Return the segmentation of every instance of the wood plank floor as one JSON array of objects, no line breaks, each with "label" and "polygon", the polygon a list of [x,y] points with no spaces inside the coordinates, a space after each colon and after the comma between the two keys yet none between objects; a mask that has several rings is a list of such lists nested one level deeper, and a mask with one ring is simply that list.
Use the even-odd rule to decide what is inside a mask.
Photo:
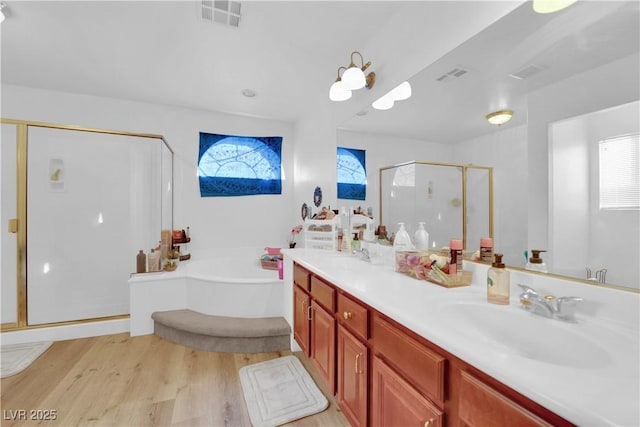
[{"label": "wood plank floor", "polygon": [[[321,413],[290,423],[289,426],[350,426],[345,418],[318,378],[315,370],[304,355],[287,351],[257,354],[204,352],[175,344],[153,335],[130,337],[128,333],[56,342],[45,353],[23,372],[1,380],[2,426],[148,426],[251,426],[237,372],[240,367],[290,354],[296,355],[303,363],[330,402],[329,408]],[[31,420],[52,413],[46,411],[55,411],[55,420]],[[25,410],[26,420],[22,419],[20,410]]]}]

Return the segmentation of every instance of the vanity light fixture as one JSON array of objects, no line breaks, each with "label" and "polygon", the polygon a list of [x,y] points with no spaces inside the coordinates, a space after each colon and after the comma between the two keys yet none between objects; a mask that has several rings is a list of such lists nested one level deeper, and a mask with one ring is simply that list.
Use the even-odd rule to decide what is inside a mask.
[{"label": "vanity light fixture", "polygon": [[6,3],[2,2],[0,2],[0,23],[2,23],[5,19],[5,15],[3,11],[6,7],[7,6]]},{"label": "vanity light fixture", "polygon": [[553,13],[561,10],[568,7],[573,4],[577,0],[533,0],[533,10],[538,13],[542,14]]},{"label": "vanity light fixture", "polygon": [[409,82],[405,81],[377,100],[373,102],[372,107],[378,110],[388,110],[394,106],[395,101],[400,101],[405,100],[411,97],[412,93],[411,86]]},{"label": "vanity light fixture", "polygon": [[339,67],[338,71],[338,75],[336,80],[330,88],[329,94],[330,100],[335,101],[342,101],[347,100],[351,98],[352,94],[351,90],[346,90],[342,84],[342,79],[340,75],[340,70],[344,69],[346,71],[346,67]]},{"label": "vanity light fixture", "polygon": [[486,115],[486,118],[489,123],[499,126],[509,121],[513,115],[513,111],[509,110],[500,110]]},{"label": "vanity light fixture", "polygon": [[[362,54],[357,51],[351,52],[351,61],[349,67],[340,67],[338,70],[338,78],[334,84],[330,87],[330,99],[333,101],[341,101],[349,99],[351,96],[351,91],[360,89],[364,87],[371,89],[375,82],[375,73],[371,72],[366,75],[364,73],[371,64],[370,60],[365,63]],[[359,67],[355,64],[353,59],[356,54],[360,56],[361,64]],[[340,69],[346,69],[340,78]]]}]

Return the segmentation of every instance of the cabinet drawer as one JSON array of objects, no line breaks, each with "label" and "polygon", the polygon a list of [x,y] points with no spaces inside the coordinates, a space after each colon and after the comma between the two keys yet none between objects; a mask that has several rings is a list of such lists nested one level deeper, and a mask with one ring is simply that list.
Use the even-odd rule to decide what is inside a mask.
[{"label": "cabinet drawer", "polygon": [[420,343],[393,325],[378,316],[374,316],[372,335],[374,343],[375,352],[384,356],[393,366],[399,372],[421,392],[441,406],[444,406],[444,382],[446,363],[446,359]]},{"label": "cabinet drawer", "polygon": [[500,393],[467,372],[461,370],[459,410],[459,418],[467,425],[473,427],[480,426],[507,425],[523,427],[532,426],[547,426],[551,425],[517,404],[504,395]]},{"label": "cabinet drawer", "polygon": [[341,323],[348,327],[352,332],[364,340],[368,340],[368,309],[342,294],[338,294],[337,301],[337,306],[338,318],[340,319]]},{"label": "cabinet drawer", "polygon": [[299,286],[303,289],[309,292],[309,282],[310,272],[305,269],[298,264],[294,264],[294,268],[293,277],[294,283]]},{"label": "cabinet drawer", "polygon": [[333,313],[335,312],[335,289],[330,285],[323,281],[319,278],[315,276],[311,276],[310,284],[311,288],[311,293],[314,298],[322,305]]}]

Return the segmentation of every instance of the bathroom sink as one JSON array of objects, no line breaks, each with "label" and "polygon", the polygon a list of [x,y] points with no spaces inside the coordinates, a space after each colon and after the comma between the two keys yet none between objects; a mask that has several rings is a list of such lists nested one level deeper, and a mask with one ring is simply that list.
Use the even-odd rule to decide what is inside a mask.
[{"label": "bathroom sink", "polygon": [[452,302],[441,305],[442,311],[437,315],[450,318],[452,322],[463,321],[466,329],[461,333],[469,334],[476,339],[480,338],[492,349],[508,356],[515,356],[550,364],[588,369],[603,367],[610,363],[611,359],[609,352],[595,341],[577,331],[579,325],[541,317],[512,306],[493,305],[483,302]]}]

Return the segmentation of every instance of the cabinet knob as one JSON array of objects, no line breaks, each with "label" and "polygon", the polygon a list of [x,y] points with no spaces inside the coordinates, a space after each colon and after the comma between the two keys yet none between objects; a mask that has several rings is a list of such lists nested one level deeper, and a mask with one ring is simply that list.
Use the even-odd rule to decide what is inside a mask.
[{"label": "cabinet knob", "polygon": [[343,316],[345,320],[350,319],[352,317],[352,313],[351,312],[345,311],[344,313],[343,311]]},{"label": "cabinet knob", "polygon": [[434,419],[432,418],[426,421],[425,422],[423,426],[424,427],[430,427],[434,421]]}]

